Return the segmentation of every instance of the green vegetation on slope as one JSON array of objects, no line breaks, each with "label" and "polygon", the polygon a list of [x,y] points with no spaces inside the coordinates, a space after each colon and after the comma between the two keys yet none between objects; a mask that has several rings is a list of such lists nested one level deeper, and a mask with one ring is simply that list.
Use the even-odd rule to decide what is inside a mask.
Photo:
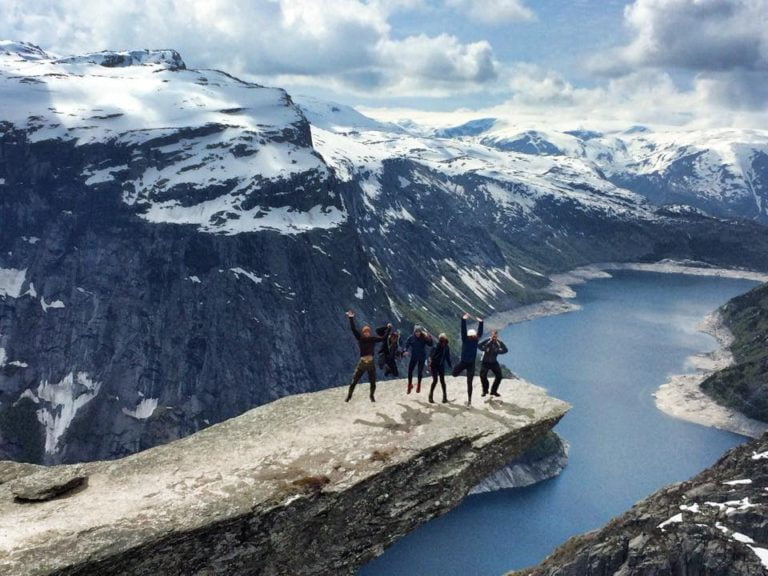
[{"label": "green vegetation on slope", "polygon": [[764,284],[741,296],[735,298],[720,309],[726,325],[736,337],[731,348],[735,361],[734,365],[714,374],[702,383],[702,389],[720,403],[738,410],[750,417],[768,422],[768,284]]}]

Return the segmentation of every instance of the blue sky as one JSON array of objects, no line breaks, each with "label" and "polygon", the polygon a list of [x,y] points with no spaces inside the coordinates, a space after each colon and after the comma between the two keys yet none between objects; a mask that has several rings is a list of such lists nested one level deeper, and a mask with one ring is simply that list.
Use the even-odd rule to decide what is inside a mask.
[{"label": "blue sky", "polygon": [[622,122],[650,120],[672,124],[765,127],[768,104],[768,0],[168,0],[137,0],[121,3],[87,0],[3,0],[0,38],[34,42],[49,52],[62,55],[109,49],[176,48],[190,67],[220,68],[247,79],[372,110],[444,112],[465,108],[484,113],[615,120]]}]

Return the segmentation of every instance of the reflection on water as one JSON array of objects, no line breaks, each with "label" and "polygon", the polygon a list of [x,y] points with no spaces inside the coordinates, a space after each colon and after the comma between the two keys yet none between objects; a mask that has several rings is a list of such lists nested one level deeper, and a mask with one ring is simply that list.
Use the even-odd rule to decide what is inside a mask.
[{"label": "reflection on water", "polygon": [[[673,373],[685,372],[687,356],[713,350],[717,343],[695,329],[704,316],[733,297],[750,289],[756,283],[744,280],[634,272],[616,272],[613,279],[594,280],[576,288],[582,309],[574,313],[540,319],[510,327],[501,333],[510,350],[504,361],[513,371],[574,406],[556,429],[571,445],[569,465],[560,477],[531,487],[468,497],[460,507],[416,530],[361,570],[361,576],[495,576],[536,563],[569,536],[596,528],[663,485],[688,478],[712,463],[727,449],[743,441],[739,436],[669,418],[655,408],[652,393]],[[515,386],[505,381],[500,391],[512,394]]]}]

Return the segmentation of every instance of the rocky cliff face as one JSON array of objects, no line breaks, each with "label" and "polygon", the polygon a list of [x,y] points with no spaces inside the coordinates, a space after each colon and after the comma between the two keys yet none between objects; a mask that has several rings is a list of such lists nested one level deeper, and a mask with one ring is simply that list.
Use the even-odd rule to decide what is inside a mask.
[{"label": "rocky cliff face", "polygon": [[557,476],[564,470],[568,462],[568,445],[556,433],[551,432],[536,441],[524,454],[510,462],[506,466],[487,477],[473,488],[470,493],[475,494],[513,488],[519,488],[532,485]]},{"label": "rocky cliff face", "polygon": [[398,537],[456,505],[474,485],[547,434],[569,408],[565,403],[547,397],[544,391],[516,379],[509,392],[513,402],[494,402],[467,409],[456,401],[464,387],[459,379],[448,379],[450,404],[430,404],[416,395],[406,396],[404,381],[391,381],[378,386],[375,404],[368,401],[367,389],[360,390],[350,403],[344,403],[345,388],[284,398],[188,437],[120,460],[50,468],[13,464],[0,467],[0,574],[16,576],[54,574],[108,574],[349,575]]},{"label": "rocky cliff face", "polygon": [[768,434],[760,439],[730,451],[714,466],[689,481],[662,489],[601,529],[569,540],[537,567],[513,573],[517,576],[582,576],[586,574],[598,574],[691,576],[768,575]]},{"label": "rocky cliff face", "polygon": [[58,59],[29,44],[1,42],[0,47],[0,343],[0,458],[51,463],[116,458],[192,433],[283,395],[335,386],[347,379],[356,349],[343,317],[345,308],[358,308],[361,323],[393,320],[407,331],[415,321],[456,334],[460,311],[483,315],[545,297],[549,273],[593,261],[681,258],[768,270],[768,230],[755,224],[728,222],[689,211],[659,211],[637,194],[615,187],[594,165],[577,158],[537,157],[476,143],[414,135],[336,107],[307,106],[303,113],[285,92],[240,81],[222,72],[189,69],[173,50],[94,54]]}]

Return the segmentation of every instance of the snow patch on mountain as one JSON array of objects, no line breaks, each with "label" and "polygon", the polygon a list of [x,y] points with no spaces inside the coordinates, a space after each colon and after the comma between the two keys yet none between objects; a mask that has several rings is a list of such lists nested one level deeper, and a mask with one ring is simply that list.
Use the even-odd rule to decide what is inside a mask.
[{"label": "snow patch on mountain", "polygon": [[230,268],[230,270],[238,279],[242,276],[250,280],[255,284],[259,284],[262,283],[263,279],[254,273],[247,271],[240,267],[236,267],[234,268]]},{"label": "snow patch on mountain", "polygon": [[72,56],[57,59],[56,63],[69,64],[95,64],[107,68],[147,65],[158,65],[172,70],[185,69],[186,67],[179,53],[174,50],[150,50],[122,51],[104,51],[82,55]]},{"label": "snow patch on mountain", "polygon": [[86,372],[70,372],[59,383],[52,383],[44,379],[39,385],[36,392],[28,391],[27,396],[40,406],[37,411],[37,418],[44,427],[45,431],[45,452],[52,455],[58,451],[60,439],[65,433],[80,410],[87,404],[94,399],[101,389],[102,383],[93,381]]},{"label": "snow patch on mountain", "polygon": [[338,103],[325,101],[307,96],[302,95],[294,97],[294,100],[312,125],[331,132],[346,132],[358,130],[377,131],[395,133],[401,133],[405,130],[394,124],[378,121],[362,114],[352,107]]},{"label": "snow patch on mountain", "polygon": [[42,308],[44,312],[48,312],[49,309],[61,309],[65,308],[64,302],[60,300],[55,300],[49,303],[45,299],[44,297],[41,297],[40,303]]},{"label": "snow patch on mountain", "polygon": [[0,297],[8,297],[17,298],[21,295],[21,290],[26,278],[26,269],[0,268]]},{"label": "snow patch on mountain", "polygon": [[155,223],[188,224],[198,226],[200,231],[228,235],[251,232],[272,231],[287,235],[295,235],[315,229],[330,229],[338,227],[346,221],[346,213],[335,207],[314,206],[308,211],[297,210],[290,207],[279,207],[275,208],[258,206],[244,211],[240,206],[240,199],[231,195],[190,206],[183,206],[177,201],[158,202],[150,205],[147,211],[139,216],[146,220]]},{"label": "snow patch on mountain", "polygon": [[144,398],[137,404],[135,408],[130,410],[124,407],[122,408],[122,412],[129,417],[139,420],[146,420],[152,416],[157,408],[159,401],[157,398]]},{"label": "snow patch on mountain", "polygon": [[[298,108],[289,105],[289,99],[283,90],[267,88],[239,81],[222,72],[206,70],[190,70],[168,66],[169,51],[135,53],[105,53],[55,60],[42,55],[35,59],[20,58],[18,53],[0,50],[0,97],[4,103],[0,119],[29,130],[31,142],[52,139],[76,140],[80,145],[111,140],[127,134],[129,142],[136,143],[136,135],[131,140],[131,130],[154,138],[153,130],[175,130],[212,124],[219,124],[250,131],[255,138],[304,121]],[[142,64],[111,67],[97,64],[114,57]]]}]

